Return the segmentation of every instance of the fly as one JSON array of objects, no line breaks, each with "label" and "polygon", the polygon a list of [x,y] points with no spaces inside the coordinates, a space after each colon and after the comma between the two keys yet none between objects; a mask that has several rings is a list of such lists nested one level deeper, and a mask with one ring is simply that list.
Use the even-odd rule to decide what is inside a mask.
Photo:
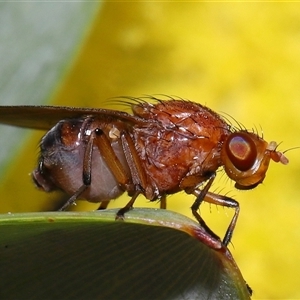
[{"label": "fly", "polygon": [[237,189],[250,190],[263,182],[271,160],[287,164],[288,160],[283,153],[278,151],[276,142],[267,142],[257,134],[242,128],[236,128],[218,114],[207,107],[194,102],[176,99],[162,100],[151,97],[156,102],[150,103],[144,99],[130,98],[131,114],[115,110],[51,106],[0,106],[0,123],[36,129],[49,130],[40,141],[40,154],[37,167],[32,173],[32,177],[37,187],[47,192],[59,189],[71,196],[60,210],[64,210],[78,199],[85,199],[91,202],[106,203],[126,192],[131,198],[125,207],[119,210],[117,217],[122,218],[126,212],[132,208],[137,197],[142,194],[151,201],[160,200],[162,209],[166,207],[166,195],[183,191],[196,197],[191,209],[194,216],[201,226],[214,238],[220,239],[206,224],[198,212],[202,201],[235,209],[235,211],[222,243],[227,246],[232,237],[239,213],[239,203],[233,199],[210,191],[218,169],[223,167],[228,177],[234,181]]}]

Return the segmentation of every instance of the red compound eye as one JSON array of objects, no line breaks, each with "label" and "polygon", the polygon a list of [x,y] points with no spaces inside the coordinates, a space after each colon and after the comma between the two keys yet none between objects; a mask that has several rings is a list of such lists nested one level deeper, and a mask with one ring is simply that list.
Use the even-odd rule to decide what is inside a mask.
[{"label": "red compound eye", "polygon": [[232,134],[228,139],[225,146],[226,148],[226,152],[229,158],[232,163],[238,170],[243,171],[247,171],[252,167],[255,162],[257,155],[257,151],[256,146],[254,142],[249,134],[241,132],[237,132]]}]

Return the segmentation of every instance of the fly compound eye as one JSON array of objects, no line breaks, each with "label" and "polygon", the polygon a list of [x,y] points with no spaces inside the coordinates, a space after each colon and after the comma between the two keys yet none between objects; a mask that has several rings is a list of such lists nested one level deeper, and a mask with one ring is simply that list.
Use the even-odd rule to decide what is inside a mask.
[{"label": "fly compound eye", "polygon": [[238,133],[233,133],[228,139],[225,146],[228,157],[232,163],[238,170],[242,171],[246,171],[250,169],[256,161],[257,155],[257,151],[256,146],[254,142],[248,134],[240,132]]}]

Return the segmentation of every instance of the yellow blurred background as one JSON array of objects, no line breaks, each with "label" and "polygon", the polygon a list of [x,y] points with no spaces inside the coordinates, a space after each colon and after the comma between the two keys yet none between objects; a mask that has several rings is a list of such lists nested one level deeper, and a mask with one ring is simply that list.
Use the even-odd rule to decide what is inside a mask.
[{"label": "yellow blurred background", "polygon": [[[265,140],[281,142],[279,149],[284,150],[300,145],[300,84],[300,3],[200,2],[114,2],[107,1],[99,12],[84,44],[65,81],[56,91],[53,104],[112,108],[108,98],[125,95],[138,97],[147,94],[163,94],[177,96],[204,104],[216,111],[227,113],[250,129],[255,128],[263,132]],[[224,174],[214,183],[213,190],[229,195],[240,202],[241,211],[230,249],[245,279],[254,291],[253,299],[299,299],[300,233],[299,225],[300,205],[300,194],[298,186],[300,177],[300,148],[285,153],[291,162],[288,166],[272,163],[263,184],[250,191],[237,191]],[[0,188],[0,194],[5,196],[1,202],[1,212],[33,211],[55,209],[59,201],[55,195],[42,193],[35,189],[28,175],[34,167],[38,153],[38,141],[43,133],[37,132],[32,138],[9,170]],[[223,237],[232,216],[232,210],[203,204],[201,212],[207,222],[216,233]],[[193,197],[181,193],[169,197],[168,208],[192,217],[189,207],[193,202]],[[80,200],[74,209],[81,210],[94,209],[96,206]],[[136,206],[147,206],[158,207],[158,203],[150,203],[142,197],[136,201]],[[129,198],[125,195],[122,199],[115,200],[110,207],[121,207]]]}]

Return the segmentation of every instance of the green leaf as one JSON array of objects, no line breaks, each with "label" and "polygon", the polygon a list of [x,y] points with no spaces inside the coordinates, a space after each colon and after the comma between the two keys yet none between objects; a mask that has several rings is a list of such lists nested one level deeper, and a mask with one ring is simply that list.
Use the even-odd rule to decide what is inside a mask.
[{"label": "green leaf", "polygon": [[183,216],[169,211],[149,209],[135,209],[126,214],[125,222],[115,220],[116,210],[112,210],[83,213],[33,213],[0,215],[0,294],[2,299],[148,299],[250,299],[247,287],[228,249],[222,246],[220,242],[216,241],[217,250],[206,246],[207,234],[193,221]]}]

